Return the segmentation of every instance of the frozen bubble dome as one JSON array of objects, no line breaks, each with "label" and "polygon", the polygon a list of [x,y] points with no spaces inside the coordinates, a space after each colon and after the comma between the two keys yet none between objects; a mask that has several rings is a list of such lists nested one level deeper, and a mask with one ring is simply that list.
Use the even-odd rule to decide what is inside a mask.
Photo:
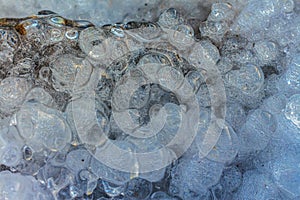
[{"label": "frozen bubble dome", "polygon": [[153,0],[112,0],[108,1],[90,0],[27,0],[0,0],[0,200],[150,200],[296,200],[300,198],[300,0],[177,0],[173,1]]}]

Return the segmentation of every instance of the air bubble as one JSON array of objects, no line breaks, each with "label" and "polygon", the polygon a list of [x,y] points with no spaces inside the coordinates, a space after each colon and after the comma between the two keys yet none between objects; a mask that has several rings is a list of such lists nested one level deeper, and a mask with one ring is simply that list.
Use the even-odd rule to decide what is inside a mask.
[{"label": "air bubble", "polygon": [[125,35],[124,31],[120,28],[111,28],[111,32],[116,36],[121,38],[125,37]]},{"label": "air bubble", "polygon": [[78,39],[79,34],[77,30],[71,29],[67,31],[66,31],[65,35],[68,39],[73,40]]}]

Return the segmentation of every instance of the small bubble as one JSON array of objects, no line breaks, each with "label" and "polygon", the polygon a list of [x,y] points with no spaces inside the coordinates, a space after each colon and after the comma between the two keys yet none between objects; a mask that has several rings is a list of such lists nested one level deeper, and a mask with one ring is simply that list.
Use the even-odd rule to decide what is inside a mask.
[{"label": "small bubble", "polygon": [[65,34],[65,35],[68,39],[73,40],[78,38],[79,34],[77,30],[71,29],[72,30],[68,30]]}]

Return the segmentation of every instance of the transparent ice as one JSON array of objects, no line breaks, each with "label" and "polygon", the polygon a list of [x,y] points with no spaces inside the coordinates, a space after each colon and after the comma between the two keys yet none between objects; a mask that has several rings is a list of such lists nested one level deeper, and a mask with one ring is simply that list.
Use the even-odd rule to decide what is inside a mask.
[{"label": "transparent ice", "polygon": [[274,199],[295,200],[300,198],[299,156],[300,140],[300,53],[300,0],[230,0],[222,1],[194,0],[178,1],[144,0],[104,1],[60,0],[10,1],[0,0],[0,29],[0,200],[31,199],[101,200],[106,199],[189,200],[193,199],[210,200],[248,199],[255,200]]}]

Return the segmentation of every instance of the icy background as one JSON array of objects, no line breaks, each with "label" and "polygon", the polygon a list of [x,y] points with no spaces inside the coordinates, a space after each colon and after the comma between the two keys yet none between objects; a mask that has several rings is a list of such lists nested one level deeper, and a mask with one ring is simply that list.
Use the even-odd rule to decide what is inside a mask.
[{"label": "icy background", "polygon": [[[41,10],[50,10],[69,20],[87,20],[98,26],[120,22],[125,24],[131,21],[150,21],[154,24],[133,24],[135,28],[108,26],[103,29],[70,27],[65,25],[64,19],[52,14],[45,18],[45,25],[30,19],[19,24],[17,33],[4,26],[5,22],[1,20],[0,37],[0,200],[15,199],[158,199],[173,200],[177,199],[230,200],[296,200],[300,198],[300,0],[262,0],[200,1],[115,1],[54,1],[10,1],[0,0],[0,18],[20,18],[36,14]],[[131,152],[148,152],[162,146],[175,135],[180,121],[189,109],[189,86],[180,91],[182,76],[188,81],[200,107],[199,116],[190,116],[198,125],[196,138],[188,150],[171,164],[156,171],[141,173],[141,166],[132,166],[130,173],[111,168],[98,161],[104,158],[114,158],[112,154],[103,155],[100,150],[102,138],[93,134],[99,131],[98,126],[89,122],[94,120],[86,111],[95,109],[97,123],[112,141]],[[222,130],[211,150],[206,153],[204,133],[208,132],[210,123],[217,119]],[[137,140],[129,134],[134,130],[147,131],[163,126],[161,134],[152,140]],[[222,91],[210,90],[221,81],[224,86],[224,97],[226,112],[225,123],[220,123],[224,111],[221,103],[216,106],[214,100]],[[136,87],[136,82],[144,78],[159,81],[160,85],[151,84],[138,88],[132,99],[128,99],[129,91],[123,86]],[[117,112],[126,99],[131,102],[132,112],[128,116],[110,113],[115,104]],[[163,68],[157,73],[142,67],[143,76],[136,76],[135,66],[150,64],[163,64]],[[148,45],[157,47],[157,51],[130,53],[129,57],[122,57],[123,52],[136,52]],[[86,88],[95,87],[96,97],[84,96]],[[116,161],[126,169],[128,158],[124,155]],[[101,45],[108,35],[108,55],[104,54]],[[125,119],[133,117],[132,124],[117,122],[118,115]],[[172,159],[175,153],[171,151],[168,157],[155,156],[159,161]],[[219,74],[212,74],[211,66],[216,66]],[[146,129],[136,129],[135,124],[144,125]],[[132,39],[125,40],[126,46],[122,43],[124,36]],[[166,120],[164,125],[159,124],[162,119]],[[95,108],[90,107],[96,100]],[[154,166],[158,163],[148,163]]]}]

